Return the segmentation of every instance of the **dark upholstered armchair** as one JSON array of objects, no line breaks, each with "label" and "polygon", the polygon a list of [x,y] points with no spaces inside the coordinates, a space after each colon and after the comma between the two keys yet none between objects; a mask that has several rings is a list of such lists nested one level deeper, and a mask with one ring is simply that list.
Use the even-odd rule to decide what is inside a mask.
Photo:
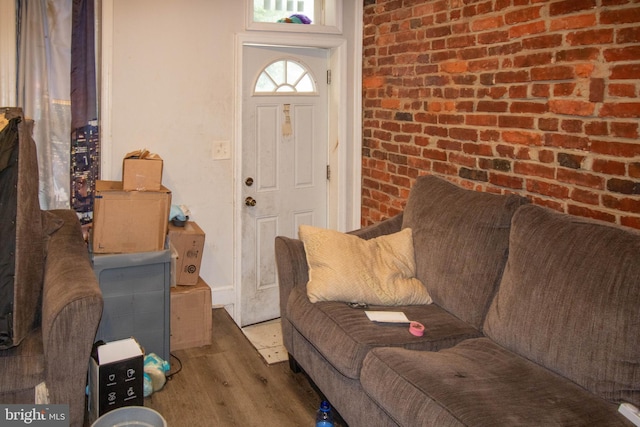
[{"label": "dark upholstered armchair", "polygon": [[16,108],[2,108],[0,112],[0,293],[0,403],[36,403],[36,388],[47,391],[49,396],[41,399],[41,403],[69,404],[70,426],[83,426],[85,409],[85,389],[90,353],[102,312],[102,296],[92,268],[78,218],[73,210],[41,211],[38,198],[38,166],[35,144],[31,136],[32,122],[23,118],[21,110]]}]

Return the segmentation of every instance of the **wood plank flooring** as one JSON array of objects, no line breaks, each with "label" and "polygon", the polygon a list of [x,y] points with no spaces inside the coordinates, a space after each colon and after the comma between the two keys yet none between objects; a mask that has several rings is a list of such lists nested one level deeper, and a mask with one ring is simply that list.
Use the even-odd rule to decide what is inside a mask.
[{"label": "wood plank flooring", "polygon": [[[163,415],[170,427],[250,426],[314,426],[315,414],[321,399],[304,374],[294,374],[290,370],[287,362],[267,365],[224,309],[213,309],[213,345],[197,348],[174,351],[182,364],[182,370],[170,379],[162,390],[145,399],[145,406],[155,409]],[[172,372],[178,367],[177,361],[172,358]]]}]

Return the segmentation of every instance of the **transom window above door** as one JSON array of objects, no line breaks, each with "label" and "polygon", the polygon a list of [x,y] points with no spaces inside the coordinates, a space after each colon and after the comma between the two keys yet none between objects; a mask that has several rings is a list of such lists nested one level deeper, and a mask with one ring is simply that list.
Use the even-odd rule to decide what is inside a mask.
[{"label": "transom window above door", "polygon": [[264,68],[259,75],[254,88],[254,94],[259,95],[290,95],[301,94],[308,95],[317,93],[315,81],[309,70],[302,64],[296,61],[289,59],[281,59],[271,63]]},{"label": "transom window above door", "polygon": [[282,19],[290,16],[294,14],[301,14],[306,16],[311,22],[315,24],[315,19],[322,16],[322,10],[323,2],[315,0],[253,0],[254,6],[253,19],[257,22],[282,22]]},{"label": "transom window above door", "polygon": [[247,6],[246,25],[248,30],[308,33],[342,34],[342,0],[244,0]]}]

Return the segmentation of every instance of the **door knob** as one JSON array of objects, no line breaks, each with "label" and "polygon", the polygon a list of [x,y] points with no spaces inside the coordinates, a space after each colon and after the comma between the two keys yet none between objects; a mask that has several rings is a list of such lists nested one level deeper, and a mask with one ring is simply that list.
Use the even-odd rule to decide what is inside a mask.
[{"label": "door knob", "polygon": [[251,197],[246,197],[245,200],[245,205],[250,206],[255,206],[257,202],[256,201],[256,200]]}]

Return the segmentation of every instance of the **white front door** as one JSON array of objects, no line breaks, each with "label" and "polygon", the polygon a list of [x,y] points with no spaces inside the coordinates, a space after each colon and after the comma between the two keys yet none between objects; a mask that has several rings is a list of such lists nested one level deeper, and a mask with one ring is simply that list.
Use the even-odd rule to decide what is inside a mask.
[{"label": "white front door", "polygon": [[242,195],[241,288],[241,327],[279,317],[279,298],[273,239],[278,235],[297,237],[298,225],[305,224],[325,227],[327,223],[328,108],[327,85],[328,53],[327,49],[246,45],[243,49],[242,164],[241,176],[243,189]]}]

